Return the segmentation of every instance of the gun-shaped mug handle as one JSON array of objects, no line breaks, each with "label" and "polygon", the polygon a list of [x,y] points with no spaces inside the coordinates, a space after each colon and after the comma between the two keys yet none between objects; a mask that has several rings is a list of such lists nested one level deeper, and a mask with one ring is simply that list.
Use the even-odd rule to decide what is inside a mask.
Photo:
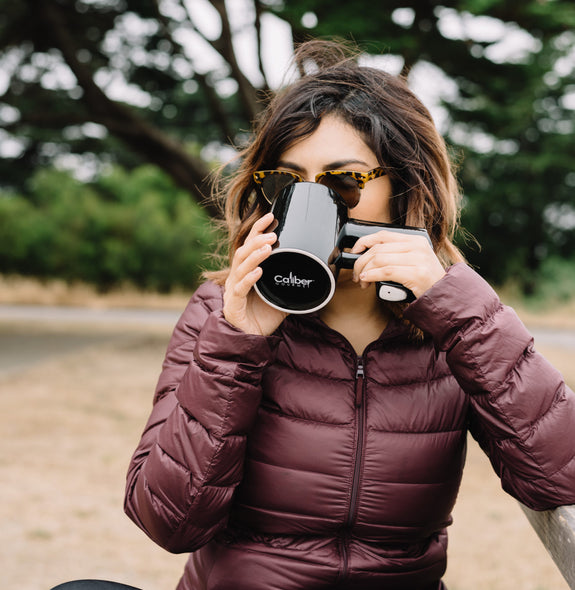
[{"label": "gun-shaped mug handle", "polygon": [[[342,251],[353,247],[358,238],[383,230],[416,235],[423,235],[431,243],[428,233],[424,228],[420,228],[390,224],[377,224],[359,220],[349,219],[340,230],[337,241],[338,247],[338,253],[333,264],[338,268],[352,269],[355,262],[361,255]],[[410,303],[416,299],[412,291],[400,283],[391,281],[377,281],[376,286],[378,298],[385,301]]]}]

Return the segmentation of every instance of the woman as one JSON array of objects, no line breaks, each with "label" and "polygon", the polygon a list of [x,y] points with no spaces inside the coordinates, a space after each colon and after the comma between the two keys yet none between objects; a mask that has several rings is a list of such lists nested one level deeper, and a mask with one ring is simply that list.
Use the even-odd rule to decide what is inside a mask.
[{"label": "woman", "polygon": [[[531,337],[510,308],[504,307],[487,284],[465,264],[451,241],[458,215],[457,191],[446,150],[428,112],[400,79],[345,59],[337,45],[314,42],[302,45],[296,58],[303,64],[313,59],[320,68],[298,80],[275,98],[260,121],[252,144],[244,152],[241,167],[227,188],[226,217],[230,238],[230,265],[198,289],[173,332],[159,381],[153,411],[129,469],[125,511],[156,542],[172,552],[192,552],[178,589],[385,589],[437,590],[446,567],[446,533],[461,477],[468,429],[480,441],[507,491],[535,510],[575,502],[575,459],[571,435],[575,414],[575,397],[559,376],[533,348]],[[423,238],[382,231],[359,239],[351,251],[361,254],[352,271],[340,271],[334,297],[319,312],[295,316],[273,309],[255,293],[254,286],[275,241],[265,178],[279,174],[275,170],[291,173],[295,180],[326,182],[332,170],[353,171],[360,180],[353,188],[360,201],[348,204],[351,218],[427,228],[433,247]],[[377,299],[374,283],[380,280],[401,282],[417,296],[410,305],[386,304]]]}]

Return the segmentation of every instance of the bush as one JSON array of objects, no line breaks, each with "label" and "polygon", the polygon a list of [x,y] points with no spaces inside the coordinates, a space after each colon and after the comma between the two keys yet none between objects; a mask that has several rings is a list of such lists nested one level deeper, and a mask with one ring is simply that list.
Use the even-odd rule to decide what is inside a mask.
[{"label": "bush", "polygon": [[570,260],[557,257],[549,257],[543,263],[537,278],[537,287],[535,293],[536,298],[548,303],[563,303],[574,300],[575,294],[575,258]]},{"label": "bush", "polygon": [[128,283],[144,289],[165,292],[179,287],[193,288],[197,285],[201,272],[208,265],[206,255],[214,249],[216,234],[207,215],[185,192],[175,187],[168,177],[152,166],[145,166],[130,172],[118,169],[90,184],[81,183],[65,172],[49,169],[41,170],[31,179],[27,195],[0,194],[0,231],[3,237],[0,247],[0,267],[3,273],[88,282],[102,290]]}]

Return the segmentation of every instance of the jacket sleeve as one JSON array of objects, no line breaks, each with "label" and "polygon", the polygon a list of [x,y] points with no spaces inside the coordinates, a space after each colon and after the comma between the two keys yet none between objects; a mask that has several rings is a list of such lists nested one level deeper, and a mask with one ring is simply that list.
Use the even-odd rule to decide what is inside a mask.
[{"label": "jacket sleeve", "polygon": [[201,547],[226,523],[233,492],[241,478],[247,433],[255,418],[261,397],[260,385],[262,372],[273,357],[277,338],[247,335],[228,324],[221,313],[222,300],[220,288],[208,282],[198,289],[176,326],[170,341],[155,394],[153,408],[141,439],[129,466],[125,499],[125,510],[129,517],[157,543],[171,552],[189,552]]},{"label": "jacket sleeve", "polygon": [[454,376],[470,400],[470,430],[487,454],[506,491],[532,509],[541,510],[575,502],[575,395],[566,385],[560,374],[534,349],[532,337],[511,308],[503,305],[489,285],[465,264],[458,264],[450,268],[446,276],[406,309],[405,317],[431,336],[437,349],[446,353],[447,361]]}]

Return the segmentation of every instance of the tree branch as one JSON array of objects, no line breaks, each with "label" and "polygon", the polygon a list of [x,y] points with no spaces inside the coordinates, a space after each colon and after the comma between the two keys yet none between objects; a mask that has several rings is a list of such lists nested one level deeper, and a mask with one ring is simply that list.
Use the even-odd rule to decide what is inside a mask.
[{"label": "tree branch", "polygon": [[219,210],[207,199],[210,193],[209,176],[209,169],[203,160],[186,152],[183,146],[140,117],[135,112],[123,105],[109,99],[94,81],[91,69],[77,59],[78,46],[69,31],[57,5],[49,0],[39,0],[39,8],[56,45],[84,91],[83,102],[93,118],[94,122],[102,124],[114,135],[122,140],[133,150],[159,166],[171,176],[177,184],[190,192],[198,202],[213,216],[219,214]]},{"label": "tree branch", "polygon": [[265,72],[263,62],[263,49],[262,45],[261,22],[261,17],[263,10],[260,0],[254,0],[255,16],[254,24],[256,33],[257,47],[258,67],[264,81],[264,87],[261,89],[268,92],[270,87]]},{"label": "tree branch", "polygon": [[16,131],[24,125],[28,125],[42,129],[49,129],[60,130],[65,127],[76,125],[81,125],[92,121],[90,117],[72,114],[55,114],[48,112],[36,111],[34,112],[22,113],[19,119],[10,123],[5,123],[0,126],[3,130],[10,132],[14,130]]},{"label": "tree branch", "polygon": [[[192,64],[194,71],[194,78],[206,96],[208,107],[212,113],[213,119],[219,126],[224,140],[229,141],[234,137],[235,133],[230,124],[229,117],[222,105],[222,102],[214,88],[210,82],[207,75],[199,73]],[[154,0],[154,6],[157,20],[165,37],[178,51],[181,55],[186,56],[186,49],[178,42],[174,38],[170,29],[169,21],[161,12],[159,8],[159,0]],[[186,6],[182,6],[188,15],[188,21],[190,25],[197,34],[201,34],[190,19]]]},{"label": "tree branch", "polygon": [[233,45],[232,33],[227,11],[225,4],[225,0],[209,0],[218,13],[221,19],[222,31],[220,37],[214,41],[207,40],[212,46],[223,58],[227,62],[231,69],[232,75],[238,84],[238,93],[247,118],[252,121],[264,108],[258,99],[256,90],[249,80],[242,72],[237,61]]}]

